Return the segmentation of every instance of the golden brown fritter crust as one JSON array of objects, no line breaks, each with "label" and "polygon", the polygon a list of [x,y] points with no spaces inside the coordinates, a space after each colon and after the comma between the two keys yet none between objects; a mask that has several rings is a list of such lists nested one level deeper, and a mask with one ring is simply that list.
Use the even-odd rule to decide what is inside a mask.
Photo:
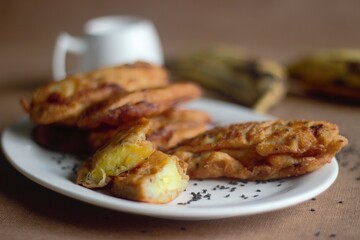
[{"label": "golden brown fritter crust", "polygon": [[206,178],[227,177],[252,180],[265,180],[282,178],[302,175],[315,170],[327,163],[329,163],[338,151],[347,144],[347,139],[339,134],[339,130],[335,124],[330,123],[323,121],[316,121],[296,120],[292,121],[278,120],[277,121],[255,122],[231,125],[227,127],[218,127],[208,131],[195,138],[186,141],[171,151],[174,154],[189,164],[188,173],[191,178]]},{"label": "golden brown fritter crust", "polygon": [[[206,113],[201,111],[183,109],[179,110],[175,109],[171,109],[158,116],[153,117],[149,119],[150,123],[150,129],[146,136],[147,136],[147,140],[151,141],[158,150],[166,150],[174,146],[182,141],[193,137],[205,131],[211,120],[210,116]],[[95,151],[99,148],[107,143],[116,132],[122,129],[127,128],[129,124],[122,124],[121,127],[91,131],[88,137],[88,142],[91,148]]]},{"label": "golden brown fritter crust", "polygon": [[38,125],[34,127],[32,133],[32,137],[36,143],[43,147],[54,151],[70,153],[79,154],[90,153],[91,151],[90,147],[87,142],[88,136],[88,132],[80,130],[81,129],[70,127],[66,127],[54,125]]},{"label": "golden brown fritter crust", "polygon": [[129,93],[122,93],[98,104],[91,107],[85,111],[78,121],[78,126],[81,128],[91,129],[98,128],[102,126],[118,126],[122,123],[143,117],[149,117],[161,114],[163,112],[173,107],[179,103],[197,98],[201,95],[201,91],[199,87],[190,83],[177,83],[162,88],[150,89]]},{"label": "golden brown fritter crust", "polygon": [[179,160],[176,156],[164,154],[163,152],[155,151],[150,157],[139,166],[125,173],[113,178],[111,192],[114,195],[119,197],[137,201],[160,204],[167,203],[171,201],[184,191],[188,184],[189,177],[186,174],[186,170],[187,164]]},{"label": "golden brown fritter crust", "polygon": [[168,84],[168,76],[166,72],[163,68],[142,62],[137,63],[101,69],[88,73],[70,76],[59,82],[52,82],[44,86],[37,89],[33,94],[31,102],[27,103],[24,99],[20,100],[23,107],[30,115],[31,120],[39,124],[49,124],[64,121],[69,124],[69,119],[73,119],[73,124],[82,111],[90,105],[108,98],[115,93],[135,91],[137,90],[164,86]]},{"label": "golden brown fritter crust", "polygon": [[112,177],[117,176],[139,165],[149,157],[155,150],[151,142],[146,140],[146,134],[149,130],[150,125],[148,120],[144,119],[139,119],[134,125],[116,133],[112,138],[109,143],[101,148],[92,156],[81,165],[78,171],[77,176],[76,183],[88,188],[97,188],[106,186],[111,181]]},{"label": "golden brown fritter crust", "polygon": [[194,137],[198,135],[207,130],[208,125],[211,121],[211,117],[205,112],[197,110],[181,109],[183,110],[174,110],[168,111],[161,115],[150,119],[151,126],[147,139],[153,143],[158,149],[163,151],[168,149],[187,139]]},{"label": "golden brown fritter crust", "polygon": [[[36,143],[47,149],[62,152],[80,154],[94,152],[104,145],[109,142],[112,137],[119,131],[129,128],[135,123],[130,121],[130,123],[122,124],[120,127],[107,129],[103,129],[91,131],[84,131],[75,127],[68,127],[51,124],[52,125],[36,125],[32,132],[32,136]],[[150,123],[150,130],[146,135],[148,140],[152,142],[155,147],[160,150],[166,150],[174,146],[182,141],[193,137],[205,131],[211,121],[210,117],[207,113],[195,110],[180,109],[182,110],[172,109],[160,115],[149,119]]]}]

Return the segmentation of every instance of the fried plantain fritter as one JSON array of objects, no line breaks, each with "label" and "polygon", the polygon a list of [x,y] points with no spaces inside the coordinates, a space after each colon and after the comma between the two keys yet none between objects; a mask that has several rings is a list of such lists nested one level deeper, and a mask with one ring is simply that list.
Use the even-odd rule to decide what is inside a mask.
[{"label": "fried plantain fritter", "polygon": [[37,89],[34,93],[30,103],[23,99],[20,100],[23,107],[29,114],[32,121],[38,124],[48,124],[60,122],[64,122],[68,125],[72,125],[76,122],[77,118],[88,106],[108,98],[115,93],[127,92],[164,86],[168,84],[168,76],[166,71],[161,67],[142,62],[136,62],[136,63],[101,69],[92,72],[70,76],[59,82],[52,82]]},{"label": "fried plantain fritter", "polygon": [[339,134],[338,127],[334,124],[323,121],[316,121],[296,120],[292,121],[279,120],[275,121],[253,122],[232,125],[225,127],[218,127],[208,131],[194,138],[185,141],[177,147],[169,151],[174,154],[189,164],[188,171],[190,178],[208,178],[227,177],[251,180],[266,180],[298,176],[311,172],[330,162],[337,152],[347,144],[347,139]]},{"label": "fried plantain fritter", "polygon": [[[204,112],[196,110],[180,109],[181,110],[171,109],[158,116],[153,117],[149,119],[150,123],[150,130],[146,135],[147,139],[153,143],[154,147],[160,150],[166,150],[174,146],[182,141],[193,137],[205,131],[211,120],[210,116]],[[88,138],[88,142],[91,148],[95,151],[99,148],[104,145],[120,130],[128,127],[128,124],[121,124],[120,127],[90,131]]]},{"label": "fried plantain fritter", "polygon": [[91,149],[87,142],[88,136],[88,132],[72,127],[67,127],[55,125],[36,125],[32,131],[32,137],[36,143],[43,147],[54,151],[78,154],[90,153]]},{"label": "fried plantain fritter", "polygon": [[80,128],[93,129],[103,126],[118,126],[122,123],[143,117],[149,117],[158,115],[180,103],[200,97],[201,91],[199,87],[190,83],[177,83],[165,87],[154,89],[149,89],[141,91],[120,94],[98,104],[91,107],[87,110],[84,113],[78,120],[78,125]]},{"label": "fried plantain fritter", "polygon": [[88,188],[93,188],[104,187],[110,182],[111,178],[129,170],[139,165],[152,154],[155,150],[151,142],[146,140],[145,136],[150,127],[149,121],[145,119],[140,119],[137,123],[130,127],[116,133],[108,144],[96,151],[94,155],[82,164],[77,174],[76,182]]},{"label": "fried plantain fritter", "polygon": [[152,155],[139,166],[123,174],[114,178],[112,184],[111,193],[116,196],[132,200],[144,202],[160,204],[169,202],[176,198],[179,194],[183,192],[187,186],[189,178],[186,174],[186,168],[187,164],[180,160],[175,156],[168,155],[159,151],[155,151]]},{"label": "fried plantain fritter", "polygon": [[197,110],[182,109],[180,110],[174,110],[168,111],[161,115],[150,119],[151,126],[147,139],[153,143],[158,149],[164,151],[176,145],[185,140],[196,136],[207,130],[208,126],[211,121],[211,117],[205,112]]}]

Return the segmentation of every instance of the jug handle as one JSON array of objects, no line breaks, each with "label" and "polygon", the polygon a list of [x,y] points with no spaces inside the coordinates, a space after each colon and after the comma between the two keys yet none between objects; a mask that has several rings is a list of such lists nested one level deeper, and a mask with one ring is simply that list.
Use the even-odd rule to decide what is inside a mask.
[{"label": "jug handle", "polygon": [[58,81],[65,78],[67,74],[66,67],[66,56],[67,52],[75,54],[80,55],[85,51],[86,45],[84,41],[80,38],[74,37],[67,33],[62,33],[58,35],[55,46],[53,54],[53,63],[52,67],[53,79],[56,81]]}]

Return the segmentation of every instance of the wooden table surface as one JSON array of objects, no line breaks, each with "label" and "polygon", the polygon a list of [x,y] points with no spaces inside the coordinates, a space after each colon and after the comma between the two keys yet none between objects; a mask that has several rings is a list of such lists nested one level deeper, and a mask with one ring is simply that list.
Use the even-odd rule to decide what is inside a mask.
[{"label": "wooden table surface", "polygon": [[[295,57],[315,49],[341,47],[360,47],[360,1],[309,1],[278,0],[266,1],[150,1],[107,1],[93,0],[53,1],[30,0],[26,1],[0,1],[0,131],[25,116],[18,103],[19,96],[29,96],[34,87],[51,80],[51,59],[54,42],[58,33],[64,31],[80,36],[84,21],[97,16],[119,14],[134,14],[147,17],[155,22],[160,35],[166,58],[174,59],[186,53],[210,46],[225,44],[245,48],[254,54],[283,62],[291,61]],[[356,105],[292,95],[288,95],[283,101],[268,112],[279,118],[323,119],[336,123],[350,142],[349,147],[338,155],[340,170],[338,178],[334,184],[314,201],[308,201],[287,209],[252,216],[206,221],[186,221],[164,220],[112,211],[86,204],[51,191],[32,182],[14,169],[0,153],[0,239],[223,239],[360,239],[360,106]]]}]

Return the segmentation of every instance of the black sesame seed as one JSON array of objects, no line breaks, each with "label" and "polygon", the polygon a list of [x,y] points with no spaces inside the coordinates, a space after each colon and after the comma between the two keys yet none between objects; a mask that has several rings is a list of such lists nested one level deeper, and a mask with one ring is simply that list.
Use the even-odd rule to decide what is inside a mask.
[{"label": "black sesame seed", "polygon": [[314,234],[317,238],[320,234],[320,231],[319,231]]},{"label": "black sesame seed", "polygon": [[245,186],[245,184],[240,184],[241,187]]},{"label": "black sesame seed", "polygon": [[196,192],[191,192],[192,198],[192,199],[187,202],[190,203],[194,201],[197,201],[202,199],[202,197],[200,193],[201,192],[195,193]]},{"label": "black sesame seed", "polygon": [[230,190],[230,192],[234,192],[236,189],[236,187],[232,187]]},{"label": "black sesame seed", "polygon": [[259,189],[257,189],[256,192],[261,192],[261,190]]},{"label": "black sesame seed", "polygon": [[312,208],[309,210],[313,212],[316,210]]},{"label": "black sesame seed", "polygon": [[338,201],[339,204],[342,204],[344,202],[342,201]]},{"label": "black sesame seed", "polygon": [[227,184],[233,185],[237,185],[238,182],[236,181],[231,181]]},{"label": "black sesame seed", "polygon": [[229,194],[228,194],[224,197],[227,198],[231,195]]},{"label": "black sesame seed", "polygon": [[317,199],[315,198],[310,199],[313,201],[314,201]]},{"label": "black sesame seed", "polygon": [[192,185],[196,186],[199,184],[195,183]]},{"label": "black sesame seed", "polygon": [[207,193],[209,194],[204,195],[203,198],[208,198],[206,199],[210,200],[211,194]]},{"label": "black sesame seed", "polygon": [[74,164],[72,168],[72,171],[75,175],[77,172],[79,164],[78,166],[78,164]]},{"label": "black sesame seed", "polygon": [[330,236],[328,237],[332,238],[336,237],[336,234],[330,234]]}]

